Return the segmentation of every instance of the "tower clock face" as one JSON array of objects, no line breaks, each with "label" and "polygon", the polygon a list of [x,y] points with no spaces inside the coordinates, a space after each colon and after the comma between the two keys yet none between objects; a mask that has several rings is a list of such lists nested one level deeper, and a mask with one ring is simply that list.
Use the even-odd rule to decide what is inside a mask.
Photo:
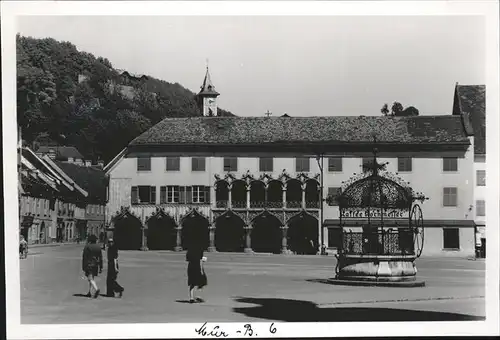
[{"label": "tower clock face", "polygon": [[204,111],[205,115],[216,115],[217,109],[216,101],[215,98],[205,98],[205,107]]}]

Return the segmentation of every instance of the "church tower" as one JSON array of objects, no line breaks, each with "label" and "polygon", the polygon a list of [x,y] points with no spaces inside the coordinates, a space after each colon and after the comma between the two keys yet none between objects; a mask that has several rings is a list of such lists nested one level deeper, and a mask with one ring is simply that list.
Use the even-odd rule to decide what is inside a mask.
[{"label": "church tower", "polygon": [[200,91],[197,96],[198,106],[203,116],[205,117],[218,116],[217,109],[217,98],[219,94],[215,89],[214,85],[212,83],[209,72],[208,65],[207,67],[205,77]]}]

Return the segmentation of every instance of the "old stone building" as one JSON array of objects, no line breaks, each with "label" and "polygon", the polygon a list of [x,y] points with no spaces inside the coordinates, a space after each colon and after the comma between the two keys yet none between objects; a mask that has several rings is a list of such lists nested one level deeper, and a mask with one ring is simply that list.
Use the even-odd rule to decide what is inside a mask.
[{"label": "old stone building", "polygon": [[[424,255],[451,255],[468,256],[474,253],[474,218],[470,213],[474,191],[474,136],[464,115],[428,115],[407,117],[358,116],[284,117],[217,117],[217,95],[207,71],[199,96],[200,117],[186,118],[167,118],[136,138],[105,167],[109,182],[106,219],[121,249],[185,249],[192,240],[203,240],[207,249],[221,251],[289,252],[311,254],[319,252],[322,244],[329,251],[334,252],[340,239],[339,212],[334,199],[326,203],[326,196],[334,197],[350,177],[362,170],[362,165],[372,158],[373,147],[377,146],[379,161],[388,163],[387,170],[396,173],[418,191],[430,198],[423,205],[426,229]],[[355,228],[361,228],[363,220],[349,219]],[[396,222],[386,219],[387,224]]]}]

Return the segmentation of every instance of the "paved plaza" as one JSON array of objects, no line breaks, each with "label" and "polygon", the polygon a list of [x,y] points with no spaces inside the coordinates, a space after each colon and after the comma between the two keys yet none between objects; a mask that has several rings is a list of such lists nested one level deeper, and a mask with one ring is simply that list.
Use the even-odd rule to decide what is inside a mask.
[{"label": "paved plaza", "polygon": [[[21,323],[115,323],[146,322],[161,323],[165,322],[266,321],[426,321],[477,320],[484,319],[485,271],[484,261],[474,261],[456,258],[422,258],[417,261],[418,278],[426,282],[426,286],[420,288],[339,286],[326,283],[325,279],[334,276],[335,260],[334,256],[290,256],[286,255],[207,253],[208,259],[206,266],[208,285],[201,293],[206,302],[198,304],[187,304],[188,295],[185,253],[154,251],[121,251],[119,256],[120,266],[119,283],[125,287],[123,299],[101,296],[96,299],[90,299],[83,296],[87,291],[89,283],[81,277],[81,253],[84,245],[63,245],[61,246],[31,248],[29,257],[20,263],[21,294]],[[105,269],[98,279],[101,294],[105,294]]]}]

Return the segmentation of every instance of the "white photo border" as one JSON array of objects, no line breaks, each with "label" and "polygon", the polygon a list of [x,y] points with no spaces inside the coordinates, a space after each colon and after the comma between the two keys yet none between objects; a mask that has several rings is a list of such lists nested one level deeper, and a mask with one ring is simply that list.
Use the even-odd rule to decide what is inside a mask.
[{"label": "white photo border", "polygon": [[[486,95],[487,127],[493,131],[499,127],[499,34],[498,1],[492,1],[334,1],[330,2],[282,1],[199,1],[150,2],[146,1],[73,2],[69,1],[3,1],[1,5],[2,81],[3,99],[4,203],[6,212],[18,211],[18,202],[16,146],[17,142],[16,109],[16,64],[15,55],[16,17],[26,15],[157,15],[246,15],[298,15],[302,16],[317,15],[345,16],[350,15],[419,15],[423,16],[478,15],[485,17],[486,51]],[[500,202],[498,174],[499,164],[499,133],[487,133],[488,156],[486,166],[488,175],[487,220],[488,255],[486,261],[486,321],[448,322],[372,322],[366,323],[346,322],[324,323],[275,323],[278,330],[274,337],[313,337],[354,336],[361,337],[384,336],[499,335],[499,229],[499,206],[495,203]],[[198,324],[177,323],[163,324],[91,324],[37,325],[20,323],[20,294],[19,261],[17,254],[17,245],[19,218],[17,213],[4,214],[5,227],[6,296],[7,336],[11,339],[41,339],[54,338],[67,339],[90,338],[189,338],[202,337],[193,331]],[[243,323],[218,323],[233,337],[238,337],[234,330],[242,328]],[[270,322],[251,323],[253,328],[269,327]],[[266,332],[261,332],[268,337],[274,336]]]}]

